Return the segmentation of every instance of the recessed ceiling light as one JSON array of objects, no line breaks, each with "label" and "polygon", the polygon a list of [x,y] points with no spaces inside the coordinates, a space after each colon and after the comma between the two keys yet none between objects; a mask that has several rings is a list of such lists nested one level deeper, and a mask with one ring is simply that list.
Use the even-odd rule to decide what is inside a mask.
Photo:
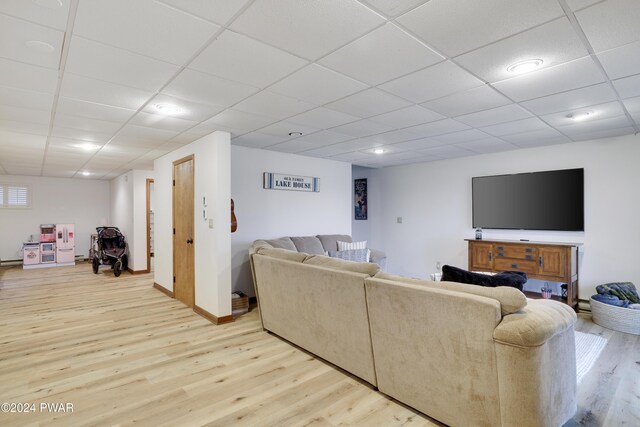
[{"label": "recessed ceiling light", "polygon": [[74,145],[74,147],[79,148],[86,151],[90,151],[98,149],[99,147],[98,145],[87,143],[83,143],[85,144],[78,144]]},{"label": "recessed ceiling light", "polygon": [[36,40],[30,40],[25,43],[26,46],[31,49],[34,50],[45,53],[50,53],[54,51],[56,49],[50,44],[42,41]]},{"label": "recessed ceiling light", "polygon": [[91,173],[87,171],[83,171],[81,174],[84,176],[90,176],[91,174]]},{"label": "recessed ceiling light", "polygon": [[380,148],[375,148],[373,152],[376,154],[383,154],[385,152],[384,149]]},{"label": "recessed ceiling light", "polygon": [[566,117],[575,121],[582,121],[587,119],[593,116],[593,113],[589,111],[585,111],[581,112],[577,112],[569,114]]},{"label": "recessed ceiling light", "polygon": [[523,61],[510,65],[507,69],[507,71],[514,74],[521,74],[525,73],[530,72],[538,68],[545,62],[541,59],[530,59]]},{"label": "recessed ceiling light", "polygon": [[289,132],[288,134],[289,136],[298,137],[303,135],[302,132],[294,131],[293,132]]},{"label": "recessed ceiling light", "polygon": [[62,7],[63,3],[62,0],[34,0],[34,3],[39,6],[42,7],[50,9],[54,9]]},{"label": "recessed ceiling light", "polygon": [[177,115],[182,113],[182,109],[179,107],[175,105],[171,104],[155,104],[155,109],[159,112],[163,114],[170,115]]}]

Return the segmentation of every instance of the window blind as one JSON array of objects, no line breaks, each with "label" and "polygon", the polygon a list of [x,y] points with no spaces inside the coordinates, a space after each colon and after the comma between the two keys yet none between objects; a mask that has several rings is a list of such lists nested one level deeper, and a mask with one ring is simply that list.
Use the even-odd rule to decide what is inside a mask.
[{"label": "window blind", "polygon": [[5,185],[0,185],[0,207],[9,208],[30,208],[30,187],[25,185],[17,185],[7,184]]}]

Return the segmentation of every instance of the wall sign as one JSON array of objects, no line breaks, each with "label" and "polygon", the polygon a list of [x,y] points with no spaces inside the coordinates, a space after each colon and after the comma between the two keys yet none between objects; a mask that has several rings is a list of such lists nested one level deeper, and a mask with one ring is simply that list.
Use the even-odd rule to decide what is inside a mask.
[{"label": "wall sign", "polygon": [[312,192],[319,192],[319,178],[315,177],[298,176],[264,172],[263,181],[263,188],[269,189],[299,191]]}]

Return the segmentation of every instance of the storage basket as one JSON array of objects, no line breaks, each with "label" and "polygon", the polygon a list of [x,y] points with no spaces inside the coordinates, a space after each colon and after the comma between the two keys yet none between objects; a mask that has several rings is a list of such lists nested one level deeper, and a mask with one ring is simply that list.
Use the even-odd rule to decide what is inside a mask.
[{"label": "storage basket", "polygon": [[249,307],[249,300],[248,296],[240,296],[242,297],[232,299],[232,311],[246,309],[250,308]]},{"label": "storage basket", "polygon": [[619,307],[599,302],[591,298],[590,303],[593,321],[597,324],[606,328],[631,334],[640,335],[640,310]]}]

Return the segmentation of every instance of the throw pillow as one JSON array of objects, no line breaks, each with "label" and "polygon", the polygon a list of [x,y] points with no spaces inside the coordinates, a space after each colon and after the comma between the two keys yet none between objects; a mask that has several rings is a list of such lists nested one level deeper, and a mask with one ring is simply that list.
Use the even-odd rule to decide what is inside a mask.
[{"label": "throw pillow", "polygon": [[324,249],[320,241],[317,237],[313,236],[302,236],[300,237],[291,237],[291,239],[298,251],[299,252],[304,252],[309,254],[320,255],[324,255]]},{"label": "throw pillow", "polygon": [[342,251],[356,249],[366,249],[367,241],[353,242],[349,242],[337,241],[338,249],[338,251]]},{"label": "throw pillow", "polygon": [[514,287],[522,291],[524,283],[528,280],[525,272],[507,271],[494,275],[489,275],[478,273],[474,273],[452,266],[446,265],[442,267],[442,281],[449,281],[476,285],[489,287],[506,286]]},{"label": "throw pillow", "polygon": [[328,256],[338,258],[345,260],[359,262],[370,262],[370,249],[353,249],[352,250],[336,251],[329,251]]},{"label": "throw pillow", "polygon": [[287,250],[297,251],[297,249],[292,240],[288,237],[283,237],[278,239],[264,240],[274,248],[288,249]]}]

